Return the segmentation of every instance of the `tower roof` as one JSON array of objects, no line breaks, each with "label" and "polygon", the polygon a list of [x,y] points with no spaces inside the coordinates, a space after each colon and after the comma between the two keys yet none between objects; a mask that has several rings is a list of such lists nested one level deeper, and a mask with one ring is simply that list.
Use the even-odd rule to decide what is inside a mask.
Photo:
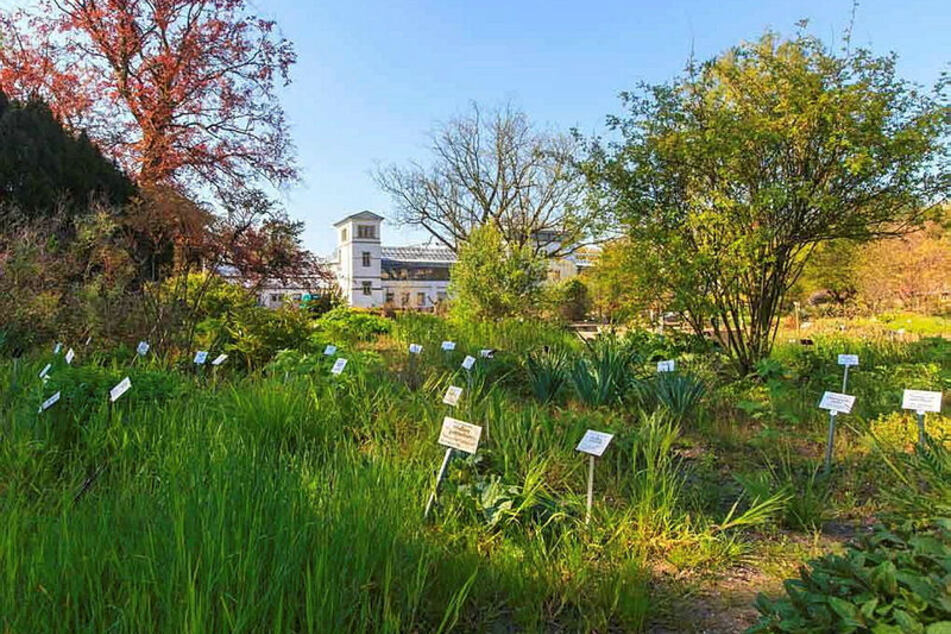
[{"label": "tower roof", "polygon": [[381,221],[385,219],[381,216],[368,210],[364,210],[350,215],[340,220],[333,224],[334,227],[338,227],[347,222],[355,220],[364,220]]}]

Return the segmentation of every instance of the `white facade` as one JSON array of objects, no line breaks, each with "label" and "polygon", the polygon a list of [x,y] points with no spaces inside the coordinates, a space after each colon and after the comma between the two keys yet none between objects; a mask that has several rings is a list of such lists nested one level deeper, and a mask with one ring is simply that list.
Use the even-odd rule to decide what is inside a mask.
[{"label": "white facade", "polygon": [[367,308],[382,306],[384,299],[384,293],[381,281],[381,255],[380,228],[383,217],[368,211],[363,211],[347,217],[335,224],[338,243],[335,254],[335,273],[343,298],[350,306]]},{"label": "white facade", "polygon": [[[382,217],[370,211],[362,211],[347,217],[334,224],[338,241],[333,264],[338,285],[347,304],[354,307],[369,308],[388,306],[400,309],[431,310],[447,298],[450,269],[456,258],[455,253],[446,247],[419,246],[385,247],[381,245],[381,233]],[[566,279],[578,274],[579,270],[591,264],[590,260],[583,257],[568,256],[563,258],[552,258],[549,263],[549,280],[556,281]],[[550,250],[557,249],[557,243],[546,241]]]}]

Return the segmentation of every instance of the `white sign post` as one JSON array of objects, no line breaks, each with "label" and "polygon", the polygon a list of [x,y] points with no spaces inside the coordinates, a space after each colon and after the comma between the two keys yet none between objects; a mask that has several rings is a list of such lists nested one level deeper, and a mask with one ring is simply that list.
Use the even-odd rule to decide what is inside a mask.
[{"label": "white sign post", "polygon": [[331,375],[340,375],[343,371],[347,363],[347,359],[343,358],[339,358],[335,360],[335,361],[331,369]]},{"label": "white sign post", "polygon": [[219,366],[223,364],[228,358],[228,354],[220,354],[210,363],[214,366]]},{"label": "white sign post", "polygon": [[409,346],[409,353],[412,355],[420,355],[423,349],[423,346],[419,344],[411,343]]},{"label": "white sign post", "polygon": [[58,342],[54,345],[53,354],[56,355],[60,354],[60,353],[62,349],[62,343]]},{"label": "white sign post", "polygon": [[443,341],[441,344],[441,348],[443,351],[450,352],[455,350],[455,342],[451,341]]},{"label": "white sign post", "polygon": [[440,483],[444,478],[453,454],[453,450],[458,450],[473,455],[477,450],[483,427],[475,425],[451,417],[445,416],[438,441],[440,445],[447,447],[444,457],[438,472],[434,488],[427,502],[424,512],[424,519],[428,517],[432,507],[436,500]]},{"label": "white sign post", "polygon": [[75,351],[71,348],[69,348],[64,358],[65,362],[69,366],[75,357]]},{"label": "white sign post", "polygon": [[496,350],[494,349],[480,349],[480,358],[490,359],[494,358]]},{"label": "white sign post", "polygon": [[593,502],[593,483],[595,462],[595,458],[602,455],[613,438],[613,434],[595,431],[588,429],[575,450],[589,455],[589,463],[585,523],[589,525]]},{"label": "white sign post", "polygon": [[457,405],[464,388],[450,385],[447,389],[443,399],[442,400],[443,403],[453,407]]},{"label": "white sign post", "polygon": [[131,387],[131,382],[128,376],[126,377],[110,390],[110,395],[109,402],[112,403],[114,402],[128,391]]},{"label": "white sign post", "polygon": [[476,361],[474,357],[467,355],[462,362],[461,367],[468,372],[471,371]]},{"label": "white sign post", "polygon": [[842,393],[846,392],[850,366],[859,366],[859,360],[858,355],[848,354],[838,354],[838,364],[844,366],[844,370],[842,388]]},{"label": "white sign post", "polygon": [[330,344],[329,344],[325,347],[324,352],[323,352],[325,356],[332,356],[336,354],[337,350],[337,346]]},{"label": "white sign post", "polygon": [[43,379],[47,378],[52,365],[53,364],[49,363],[44,366],[44,367],[39,374],[39,378]]},{"label": "white sign post", "polygon": [[940,413],[942,401],[942,392],[938,391],[912,390],[907,389],[903,391],[902,409],[915,410],[917,418],[919,436],[918,441],[920,447],[925,447],[927,436],[925,426],[925,416],[926,412],[931,412]]},{"label": "white sign post", "polygon": [[850,413],[855,401],[855,396],[840,393],[830,392],[826,391],[819,404],[819,408],[829,411],[829,425],[827,445],[824,471],[827,476],[831,468],[831,464],[834,441],[836,417],[837,413]]},{"label": "white sign post", "polygon": [[38,413],[41,413],[46,410],[54,404],[59,401],[62,393],[58,391],[43,402],[39,408]]},{"label": "white sign post", "polygon": [[664,360],[657,363],[657,373],[668,372],[675,372],[675,360]]},{"label": "white sign post", "polygon": [[138,359],[138,358],[143,357],[149,352],[150,346],[148,342],[144,341],[140,341],[136,348],[136,354],[133,358],[130,365],[134,365]]},{"label": "white sign post", "polygon": [[204,365],[207,359],[208,353],[207,351],[200,351],[202,350],[196,352],[193,360],[194,364],[199,365]]}]

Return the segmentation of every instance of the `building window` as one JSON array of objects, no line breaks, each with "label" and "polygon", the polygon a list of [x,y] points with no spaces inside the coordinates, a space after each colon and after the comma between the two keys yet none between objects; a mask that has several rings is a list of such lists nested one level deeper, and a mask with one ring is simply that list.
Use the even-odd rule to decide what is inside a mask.
[{"label": "building window", "polygon": [[371,263],[371,256],[370,252],[368,252],[364,251],[363,253],[362,251],[362,266],[365,267],[370,267]]},{"label": "building window", "polygon": [[420,292],[418,293],[417,294],[417,304],[420,308],[421,307],[425,306],[426,300],[426,296],[425,292]]},{"label": "building window", "polygon": [[346,242],[347,240],[348,235],[347,228],[343,228],[341,231],[341,242]]},{"label": "building window", "polygon": [[373,225],[357,225],[357,237],[363,239],[371,239],[375,238],[375,233]]},{"label": "building window", "polygon": [[409,305],[410,299],[410,295],[408,292],[404,292],[401,296],[401,306],[405,307]]},{"label": "building window", "polygon": [[362,281],[362,288],[363,294],[368,296],[372,294],[372,283],[369,281]]},{"label": "building window", "polygon": [[291,297],[292,300],[296,302],[298,302],[302,300],[302,295],[300,294],[293,294]]},{"label": "building window", "polygon": [[281,294],[271,294],[270,297],[270,302],[273,303],[279,303],[283,300],[283,295]]},{"label": "building window", "polygon": [[394,293],[391,291],[387,291],[385,295],[385,303],[391,304],[394,303],[395,299]]},{"label": "building window", "polygon": [[441,291],[437,291],[437,302],[442,302],[446,300],[447,296],[446,292]]}]

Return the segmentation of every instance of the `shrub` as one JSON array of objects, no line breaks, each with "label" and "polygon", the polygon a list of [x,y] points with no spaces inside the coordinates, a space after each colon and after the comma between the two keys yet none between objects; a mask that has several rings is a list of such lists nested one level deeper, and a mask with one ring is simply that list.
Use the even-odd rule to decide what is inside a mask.
[{"label": "shrub", "polygon": [[862,536],[841,555],[829,554],[811,562],[801,570],[799,580],[788,580],[785,584],[786,596],[772,600],[760,594],[755,603],[762,617],[748,632],[842,632],[869,631],[880,633],[920,632],[934,634],[951,631],[951,588],[947,581],[951,565],[951,520],[943,518],[919,527],[909,522],[891,530],[879,525],[871,535]]},{"label": "shrub", "polygon": [[344,306],[340,306],[329,311],[323,315],[315,322],[315,326],[325,339],[332,341],[369,341],[379,335],[389,333],[392,327],[392,322],[381,316],[368,312],[351,309]]},{"label": "shrub", "polygon": [[550,350],[546,352],[530,354],[526,357],[525,366],[532,391],[535,397],[542,403],[547,403],[556,399],[568,379],[568,371],[570,364],[570,356],[563,350]]}]

